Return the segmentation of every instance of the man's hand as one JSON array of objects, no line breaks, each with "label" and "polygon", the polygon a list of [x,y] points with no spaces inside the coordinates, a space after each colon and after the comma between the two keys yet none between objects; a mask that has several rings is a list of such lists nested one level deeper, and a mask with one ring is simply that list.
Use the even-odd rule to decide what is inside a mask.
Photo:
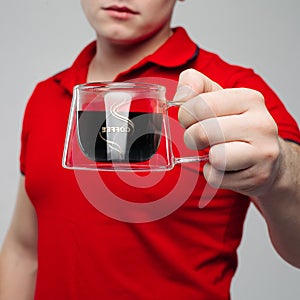
[{"label": "man's hand", "polygon": [[288,262],[300,269],[300,175],[299,171],[300,159],[300,146],[294,143],[282,140],[278,137],[277,126],[266,108],[262,94],[256,91],[244,88],[230,89],[222,89],[219,85],[195,70],[185,70],[180,76],[177,94],[173,100],[185,102],[181,106],[179,112],[179,120],[186,129],[185,134],[185,143],[190,147],[200,149],[210,146],[209,155],[209,162],[205,165],[204,174],[207,181],[213,186],[236,191],[249,196],[265,218],[273,245],[279,254]]},{"label": "man's hand", "polygon": [[186,129],[185,136],[185,143],[191,148],[203,149],[210,146],[209,155],[209,160],[204,169],[204,175],[209,184],[213,186],[233,190],[251,196],[258,196],[266,193],[271,187],[278,174],[280,162],[280,145],[275,122],[266,108],[262,94],[256,91],[244,88],[232,89],[223,89],[217,84],[202,74],[191,69],[181,73],[179,84],[179,91],[175,99],[184,98],[184,91],[187,96],[179,111],[179,120]]}]

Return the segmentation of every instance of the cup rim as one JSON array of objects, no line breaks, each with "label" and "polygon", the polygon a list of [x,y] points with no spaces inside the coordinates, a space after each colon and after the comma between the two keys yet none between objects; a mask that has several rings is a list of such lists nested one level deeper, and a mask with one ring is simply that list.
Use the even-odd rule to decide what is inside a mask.
[{"label": "cup rim", "polygon": [[100,81],[98,82],[90,82],[74,86],[74,90],[78,90],[81,92],[90,92],[107,91],[117,89],[121,89],[125,90],[129,89],[142,90],[146,90],[165,91],[166,89],[164,86],[157,84],[129,81],[124,82],[110,81]]}]

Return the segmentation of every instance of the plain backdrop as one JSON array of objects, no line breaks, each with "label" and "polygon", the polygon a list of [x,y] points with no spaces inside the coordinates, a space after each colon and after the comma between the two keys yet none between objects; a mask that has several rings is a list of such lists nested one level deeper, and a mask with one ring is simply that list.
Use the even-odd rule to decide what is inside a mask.
[{"label": "plain backdrop", "polygon": [[[1,152],[0,159],[0,244],[2,243],[13,212],[19,175],[19,165],[18,161],[20,145],[19,139],[23,112],[28,98],[37,82],[69,66],[84,46],[95,37],[82,12],[79,0],[25,0],[5,1],[1,0],[0,5],[0,34],[1,38],[0,73],[1,100],[0,119]],[[300,117],[299,75],[300,65],[300,0],[254,0],[250,1],[240,0],[212,0],[208,1],[196,0],[187,0],[177,4],[173,24],[184,26],[200,47],[216,52],[224,59],[231,63],[238,64],[255,69],[279,95],[299,123]],[[251,208],[246,220],[244,236],[239,251],[239,267],[232,286],[232,296],[234,300],[265,300],[300,299],[300,271],[288,265],[274,251],[270,243],[265,223],[255,209]]]}]

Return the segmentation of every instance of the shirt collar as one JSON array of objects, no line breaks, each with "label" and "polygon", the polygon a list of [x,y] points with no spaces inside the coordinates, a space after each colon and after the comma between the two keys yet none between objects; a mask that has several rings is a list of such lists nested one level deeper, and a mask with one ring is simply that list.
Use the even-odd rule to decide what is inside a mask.
[{"label": "shirt collar", "polygon": [[87,46],[83,50],[79,55],[70,68],[61,72],[54,76],[54,80],[67,90],[71,94],[73,94],[73,89],[75,85],[82,84],[86,82],[88,70],[89,65],[96,52],[96,42],[94,41]]},{"label": "shirt collar", "polygon": [[[173,28],[173,35],[157,50],[154,53],[147,56],[129,69],[121,73],[124,74],[128,74],[132,71],[144,66],[146,63],[152,63],[163,67],[170,68],[182,66],[196,57],[199,50],[198,46],[190,39],[186,31],[181,27]],[[58,74],[53,78],[72,94],[74,85],[85,83],[86,81],[89,65],[96,52],[96,42],[94,41],[86,47],[82,51],[69,69]]]},{"label": "shirt collar", "polygon": [[195,55],[198,51],[198,47],[189,37],[185,29],[181,27],[176,27],[178,28],[173,29],[173,35],[156,51],[152,54],[144,58],[140,63],[152,62],[153,63],[165,67],[169,67],[169,68],[182,66],[188,62],[195,57]]}]

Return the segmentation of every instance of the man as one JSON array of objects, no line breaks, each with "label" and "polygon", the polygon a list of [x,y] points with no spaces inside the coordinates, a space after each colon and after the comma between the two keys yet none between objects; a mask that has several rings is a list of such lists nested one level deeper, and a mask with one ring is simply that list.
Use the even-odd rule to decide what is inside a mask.
[{"label": "man", "polygon": [[[0,299],[39,299],[192,299],[228,299],[230,282],[236,268],[236,249],[240,241],[243,222],[250,198],[262,213],[267,221],[274,246],[284,259],[296,266],[300,266],[299,176],[297,169],[299,162],[299,130],[276,96],[257,75],[250,70],[228,65],[213,54],[198,48],[188,37],[183,29],[172,30],[169,25],[176,0],[114,1],[82,0],[83,9],[96,34],[96,42],[88,46],[80,55],[71,68],[52,77],[38,85],[29,102],[25,113],[22,137],[21,170],[22,174],[15,213],[1,253],[0,276],[1,280]],[[127,223],[112,219],[98,211],[86,200],[73,173],[61,168],[61,158],[72,89],[75,84],[94,81],[124,81],[133,79],[156,77],[179,81],[175,99],[185,101],[178,113],[178,119],[186,129],[185,142],[189,146],[203,149],[210,145],[209,160],[204,169],[200,168],[196,186],[184,205],[175,212],[160,220],[139,224]],[[129,186],[119,180],[116,174],[102,174],[103,181],[118,197],[135,202],[157,201],[172,189],[180,172],[185,172],[187,187],[193,171],[177,169],[168,172],[158,185],[147,189]],[[207,207],[201,210],[196,205],[205,184],[204,177],[210,184],[221,188]],[[216,120],[224,134],[220,137],[211,120]],[[55,113],[56,123],[51,121]]]}]

